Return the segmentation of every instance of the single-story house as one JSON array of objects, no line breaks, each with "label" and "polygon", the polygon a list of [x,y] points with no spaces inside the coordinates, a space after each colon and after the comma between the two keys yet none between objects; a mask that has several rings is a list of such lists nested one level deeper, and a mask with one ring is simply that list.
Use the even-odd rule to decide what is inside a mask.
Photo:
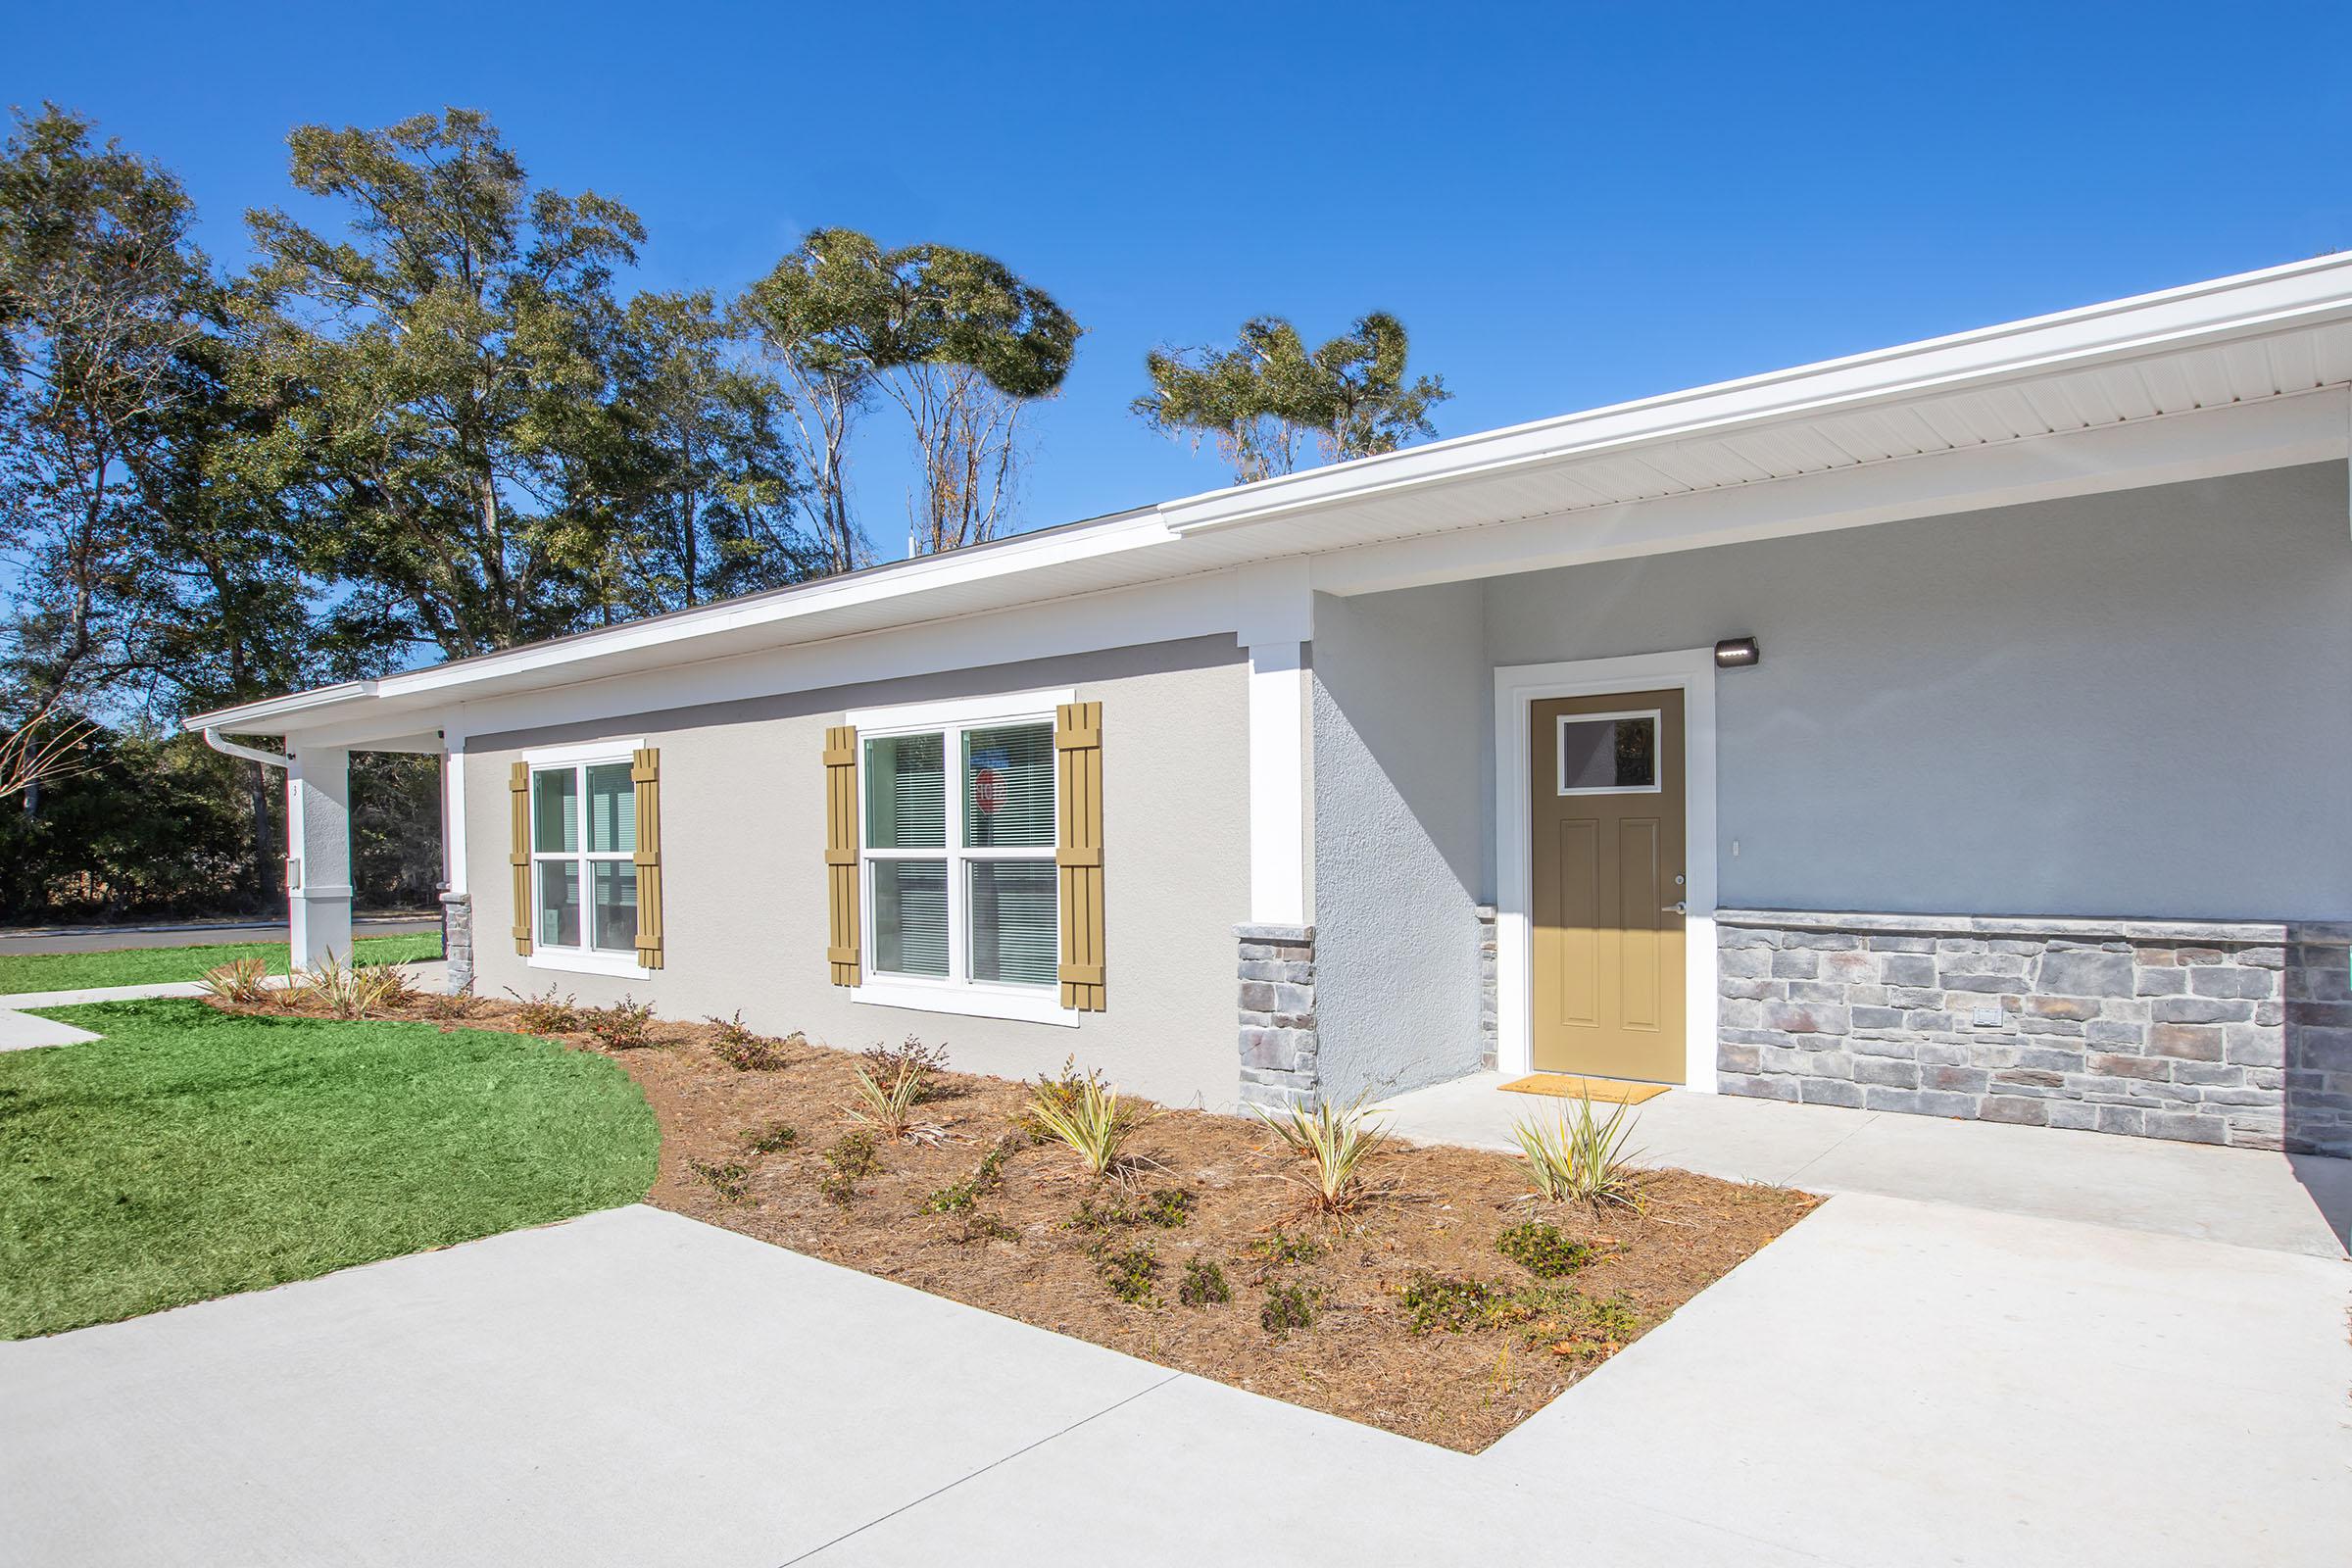
[{"label": "single-story house", "polygon": [[277,736],[287,752],[296,958],[349,945],[347,754],[374,748],[443,759],[451,967],[482,990],[649,1000],[663,1016],[727,1015],[850,1046],[911,1034],[951,1044],[958,1066],[1025,1076],[1076,1056],[1136,1093],[1213,1107],[1378,1097],[1493,1067],[1668,1083],[1710,1093],[2352,1154],[2352,256],[2334,256],[1354,461],[551,641],[201,715],[208,736]]}]

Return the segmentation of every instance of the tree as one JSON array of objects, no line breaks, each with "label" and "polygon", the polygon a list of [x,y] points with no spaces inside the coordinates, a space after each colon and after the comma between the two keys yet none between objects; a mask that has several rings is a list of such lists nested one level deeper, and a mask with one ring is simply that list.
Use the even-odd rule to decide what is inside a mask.
[{"label": "tree", "polygon": [[954,549],[994,536],[1007,517],[1020,459],[1019,416],[1028,402],[1054,394],[1066,376],[1082,328],[1055,301],[990,256],[927,243],[890,250],[853,229],[819,229],[748,291],[738,308],[740,318],[759,335],[792,386],[801,460],[808,478],[808,518],[832,570],[849,570],[871,561],[871,542],[850,514],[847,460],[852,427],[876,391],[893,400],[909,419],[918,454],[917,487],[909,511],[918,551]]},{"label": "tree", "polygon": [[1145,360],[1152,388],[1130,406],[1150,425],[1170,435],[1210,436],[1242,484],[1294,470],[1310,436],[1325,462],[1345,461],[1396,450],[1409,440],[1435,434],[1428,411],[1450,396],[1437,375],[1406,382],[1406,330],[1395,317],[1376,312],[1358,318],[1348,332],[1308,352],[1293,323],[1276,317],[1246,320],[1232,348],[1155,349]]},{"label": "tree", "polygon": [[821,571],[824,560],[793,523],[797,485],[791,446],[781,431],[789,402],[775,377],[738,364],[733,327],[717,313],[710,292],[638,295],[613,324],[611,400],[597,413],[613,421],[606,467],[593,481],[609,494],[618,521],[606,605],[637,612],[660,612],[798,581]]},{"label": "tree", "polygon": [[880,382],[908,417],[921,462],[912,518],[917,551],[934,554],[994,538],[1008,516],[1021,458],[1019,419],[1029,402],[1055,394],[1067,375],[1082,327],[1052,298],[990,256],[946,246],[919,245],[898,254],[905,281],[892,362]]},{"label": "tree", "polygon": [[0,635],[0,715],[19,757],[50,756],[24,787],[24,810],[38,810],[41,772],[54,773],[59,754],[43,735],[51,720],[99,699],[126,667],[117,608],[141,529],[151,521],[134,474],[173,395],[175,359],[197,330],[190,318],[206,266],[188,241],[192,206],[172,176],[112,142],[93,147],[90,122],[49,104],[37,118],[20,114],[0,156],[0,540],[14,552],[12,605]]},{"label": "tree", "polygon": [[247,450],[260,482],[312,487],[314,563],[352,585],[333,617],[347,655],[387,659],[421,641],[457,658],[569,631],[590,613],[609,521],[562,508],[565,466],[582,460],[563,443],[595,428],[575,412],[600,397],[609,377],[596,356],[615,268],[632,262],[644,228],[627,207],[588,192],[575,197],[533,187],[486,116],[454,108],[373,130],[304,125],[290,135],[292,180],[304,193],[348,204],[347,233],[331,240],[276,210],[247,215],[259,264],[242,298],[252,338],[238,380],[248,402],[272,414],[271,436]]},{"label": "tree", "polygon": [[849,438],[857,417],[869,400],[880,365],[897,352],[890,335],[895,279],[879,246],[867,236],[849,229],[816,229],[747,291],[735,308],[739,321],[758,335],[790,385],[795,441],[806,485],[802,500],[807,519],[827,570],[842,573],[871,563],[872,543],[851,516],[848,496]]}]

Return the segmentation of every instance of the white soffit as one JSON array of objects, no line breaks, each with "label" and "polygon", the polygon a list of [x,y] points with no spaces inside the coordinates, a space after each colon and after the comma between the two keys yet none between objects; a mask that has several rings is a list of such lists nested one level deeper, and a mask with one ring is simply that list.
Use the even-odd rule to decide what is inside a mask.
[{"label": "white soffit", "polygon": [[[1789,503],[1828,478],[1927,458],[1919,471],[1999,456],[2050,436],[2087,436],[2086,462],[2100,432],[2179,417],[2183,433],[2202,416],[2352,383],[2352,255],[2338,255],[2118,302],[1423,446],[993,543],[391,676],[242,706],[187,721],[262,735],[447,708],[450,704],[1225,571],[1243,564],[1423,539],[1434,550],[1471,530],[1565,522],[1582,514],[1675,513],[1784,479]],[[2324,442],[2280,446],[2269,462],[2344,456],[2350,431],[2332,426]],[[1659,527],[1654,541],[1624,548],[1678,548]]]}]

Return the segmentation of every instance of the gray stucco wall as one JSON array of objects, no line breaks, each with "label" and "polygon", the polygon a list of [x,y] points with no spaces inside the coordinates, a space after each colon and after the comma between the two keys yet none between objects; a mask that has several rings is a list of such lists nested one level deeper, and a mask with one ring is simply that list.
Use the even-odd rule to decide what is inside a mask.
[{"label": "gray stucco wall", "polygon": [[1480,1065],[1479,890],[1484,879],[1482,754],[1492,688],[1484,659],[1481,586],[1464,584],[1354,599],[1317,597],[1312,686],[1314,905],[1317,1024],[1324,1098],[1343,1103],[1463,1075]]},{"label": "gray stucco wall", "polygon": [[[468,873],[476,910],[478,992],[564,990],[599,1004],[631,992],[670,1018],[742,1012],[752,1026],[852,1049],[911,1033],[949,1045],[956,1066],[1015,1077],[1057,1068],[1069,1053],[1135,1092],[1168,1102],[1230,1105],[1236,1090],[1234,925],[1248,916],[1246,664],[1230,638],[1203,639],[614,718],[592,724],[472,738],[466,747]],[[821,760],[823,732],[846,709],[1062,686],[1103,704],[1107,1010],[1071,1028],[858,1004],[827,982]],[[649,979],[617,979],[531,967],[512,950],[507,830],[507,766],[524,748],[641,736],[662,750],[666,967]]]},{"label": "gray stucco wall", "polygon": [[1761,666],[1718,678],[1720,901],[1726,906],[1949,913],[2332,919],[2352,911],[2352,564],[2344,465],[2326,465],[1495,579],[1486,593],[1487,654],[1494,664],[1528,663],[1690,648],[1751,632],[1765,650]]}]

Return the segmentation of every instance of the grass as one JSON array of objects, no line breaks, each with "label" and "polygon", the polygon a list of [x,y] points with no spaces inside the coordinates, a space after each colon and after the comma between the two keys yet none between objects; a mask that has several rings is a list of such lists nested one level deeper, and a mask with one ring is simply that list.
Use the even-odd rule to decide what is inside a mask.
[{"label": "grass", "polygon": [[21,1338],[105,1322],[638,1200],[655,1181],[659,1131],[640,1089],[607,1058],[515,1034],[410,1023],[224,1015],[196,1001],[163,1000],[47,1009],[46,1014],[103,1034],[100,1042],[0,1054],[0,1338]]},{"label": "grass", "polygon": [[[281,941],[76,953],[43,953],[0,956],[0,995],[200,980],[209,970],[244,957],[264,957],[273,973],[285,973],[288,947]],[[353,944],[359,964],[368,965],[440,958],[440,935],[431,932],[413,935],[358,938]]]}]

